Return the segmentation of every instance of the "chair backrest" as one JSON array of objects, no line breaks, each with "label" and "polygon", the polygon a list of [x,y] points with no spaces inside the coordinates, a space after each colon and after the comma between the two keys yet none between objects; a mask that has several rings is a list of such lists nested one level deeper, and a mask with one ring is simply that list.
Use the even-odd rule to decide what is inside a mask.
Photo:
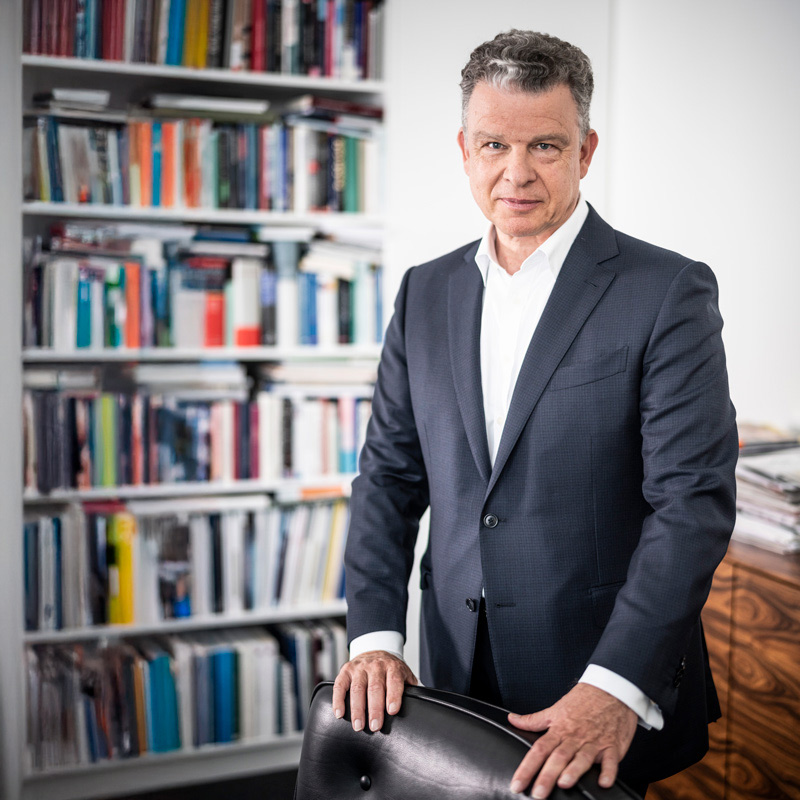
[{"label": "chair backrest", "polygon": [[[305,732],[294,800],[451,800],[510,800],[516,797],[509,789],[511,777],[527,751],[539,735],[520,731],[509,724],[502,709],[459,695],[421,687],[406,687],[400,712],[395,716],[386,716],[383,728],[378,732],[352,731],[348,706],[344,718],[337,720],[332,713],[332,683],[322,683],[315,688]],[[599,768],[595,766],[572,790],[555,789],[550,796],[552,800],[632,800],[638,796],[618,782],[610,790],[598,786]],[[530,796],[530,786],[524,796]]]}]

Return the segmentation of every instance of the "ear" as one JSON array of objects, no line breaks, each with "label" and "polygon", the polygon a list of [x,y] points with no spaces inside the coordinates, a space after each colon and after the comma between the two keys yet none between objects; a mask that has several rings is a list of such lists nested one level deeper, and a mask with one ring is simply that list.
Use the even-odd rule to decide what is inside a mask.
[{"label": "ear", "polygon": [[463,128],[458,130],[457,141],[462,154],[463,165],[465,173],[469,176],[469,158],[470,160],[469,150],[465,138],[465,133]]},{"label": "ear", "polygon": [[588,132],[581,146],[580,157],[580,175],[581,179],[585,177],[587,173],[599,141],[598,133],[593,129]]}]

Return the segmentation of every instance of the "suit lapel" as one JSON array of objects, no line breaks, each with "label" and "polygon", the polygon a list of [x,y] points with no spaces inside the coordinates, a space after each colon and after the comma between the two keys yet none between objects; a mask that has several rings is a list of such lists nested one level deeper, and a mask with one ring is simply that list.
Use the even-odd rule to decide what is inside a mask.
[{"label": "suit lapel", "polygon": [[486,494],[491,492],[545,387],[586,320],[616,275],[612,270],[599,266],[600,262],[616,255],[618,251],[613,230],[590,207],[590,213],[563,266],[530,343],[518,377]]},{"label": "suit lapel", "polygon": [[480,367],[480,338],[483,292],[484,288],[480,273],[474,260],[477,244],[467,250],[462,263],[457,266],[450,276],[448,291],[448,333],[453,380],[455,385],[457,401],[472,454],[483,481],[489,481],[491,468],[486,435]]}]

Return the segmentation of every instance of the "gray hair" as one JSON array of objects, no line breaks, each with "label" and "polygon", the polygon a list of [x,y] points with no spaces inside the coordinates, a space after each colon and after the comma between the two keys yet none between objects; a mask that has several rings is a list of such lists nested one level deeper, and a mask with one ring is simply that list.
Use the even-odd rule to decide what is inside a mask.
[{"label": "gray hair", "polygon": [[495,88],[535,93],[545,92],[561,84],[567,84],[577,106],[581,136],[585,138],[590,129],[589,111],[594,85],[591,62],[584,52],[577,47],[555,37],[537,32],[512,29],[475,48],[461,74],[462,106],[462,125],[466,128],[467,109],[472,92],[478,83],[484,82]]}]

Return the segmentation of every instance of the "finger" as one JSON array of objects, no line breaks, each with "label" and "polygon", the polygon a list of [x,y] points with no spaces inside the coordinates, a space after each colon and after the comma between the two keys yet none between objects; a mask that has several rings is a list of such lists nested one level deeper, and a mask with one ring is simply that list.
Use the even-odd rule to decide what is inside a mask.
[{"label": "finger", "polygon": [[592,766],[595,762],[597,757],[597,748],[585,745],[577,752],[572,760],[562,772],[557,781],[559,787],[566,789],[573,787],[577,782]]},{"label": "finger", "polygon": [[345,697],[350,684],[350,677],[345,665],[339,673],[334,683],[332,698],[332,707],[334,714],[337,719],[341,719],[344,715],[345,711]]},{"label": "finger", "polygon": [[601,762],[601,772],[598,781],[600,786],[604,788],[610,788],[614,783],[616,779],[618,771],[619,756],[617,752],[614,748],[609,748],[602,753]]},{"label": "finger", "polygon": [[578,749],[577,743],[570,741],[565,741],[560,744],[551,754],[539,772],[533,789],[532,796],[536,800],[541,800],[549,796],[562,772],[573,759]]},{"label": "finger", "polygon": [[393,715],[397,713],[401,706],[406,677],[401,669],[390,669],[387,674],[386,689],[386,709],[389,714]]},{"label": "finger", "polygon": [[554,737],[546,734],[536,741],[525,756],[512,777],[510,790],[515,793],[521,793],[527,787],[558,744],[558,740]]},{"label": "finger", "polygon": [[363,670],[359,670],[356,674],[352,676],[349,690],[350,698],[351,723],[354,731],[359,731],[363,729],[365,722],[365,717],[368,679],[366,674]]},{"label": "finger", "polygon": [[541,711],[526,715],[521,715],[513,713],[508,713],[508,719],[511,724],[520,729],[530,731],[543,731],[550,727],[551,723],[550,709],[545,709]]},{"label": "finger", "polygon": [[369,726],[372,731],[380,730],[383,724],[385,701],[386,703],[386,677],[385,673],[381,672],[378,674],[370,676],[367,695],[368,699]]}]

